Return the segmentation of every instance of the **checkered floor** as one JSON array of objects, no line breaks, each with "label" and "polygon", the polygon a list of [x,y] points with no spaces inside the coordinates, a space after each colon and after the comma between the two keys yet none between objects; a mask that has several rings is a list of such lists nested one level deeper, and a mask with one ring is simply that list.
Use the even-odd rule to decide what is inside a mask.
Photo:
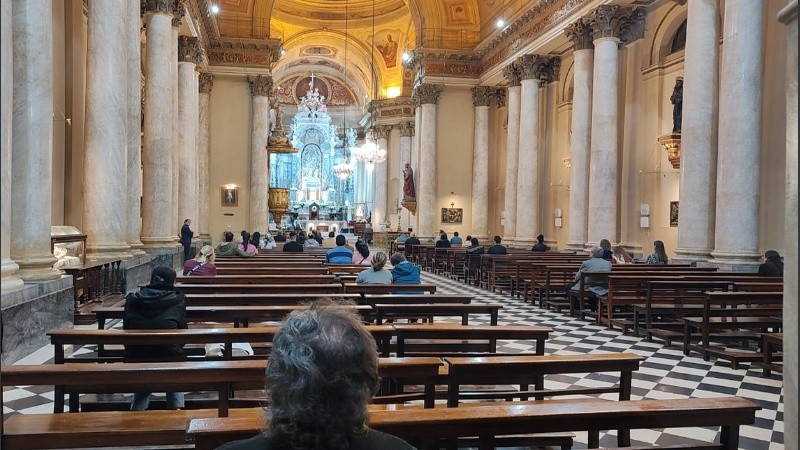
[{"label": "checkered floor", "polygon": [[[581,354],[596,352],[634,352],[646,358],[633,376],[632,399],[653,399],[724,396],[734,395],[751,399],[763,408],[756,413],[756,423],[740,429],[740,448],[751,449],[783,449],[783,411],[782,380],[779,373],[773,373],[772,378],[763,378],[759,365],[744,365],[738,370],[732,370],[727,362],[705,361],[699,357],[685,356],[677,346],[666,348],[659,342],[649,342],[566,315],[544,310],[503,294],[492,293],[439,276],[423,273],[423,283],[437,283],[439,293],[472,294],[475,302],[502,303],[499,325],[543,325],[552,327],[554,331],[546,345],[546,353]],[[4,391],[4,418],[16,413],[52,413],[53,393],[51,389],[35,387],[21,387]],[[632,445],[668,445],[698,441],[710,442],[719,439],[718,430],[701,428],[682,428],[662,430],[632,430]],[[583,375],[549,376],[546,380],[547,386],[557,387],[582,386],[591,387],[602,375]],[[534,343],[526,341],[506,341],[498,345],[498,351],[508,353],[532,351]],[[22,360],[18,364],[41,364],[52,360],[53,354],[51,346],[46,346]],[[615,432],[601,434],[601,446],[616,447]],[[586,433],[577,433],[575,448],[586,448]],[[471,323],[481,324],[478,315]]]}]

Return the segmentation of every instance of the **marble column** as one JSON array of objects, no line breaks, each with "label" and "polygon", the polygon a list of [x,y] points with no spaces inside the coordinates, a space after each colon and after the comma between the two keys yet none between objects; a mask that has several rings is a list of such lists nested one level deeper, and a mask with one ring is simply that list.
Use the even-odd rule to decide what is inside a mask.
[{"label": "marble column", "polygon": [[271,125],[269,113],[270,109],[270,102],[269,97],[273,83],[272,77],[259,75],[255,77],[248,77],[248,81],[252,98],[251,147],[250,172],[249,213],[248,232],[258,231],[265,234],[269,229],[268,193],[269,187],[269,158],[267,148]]},{"label": "marble column", "polygon": [[681,137],[682,148],[680,178],[680,219],[678,227],[678,245],[675,260],[687,261],[708,260],[714,245],[715,187],[711,180],[716,180],[717,158],[718,71],[719,39],[719,0],[696,0],[688,3],[688,12],[684,72],[684,95]]},{"label": "marble column", "polygon": [[[415,131],[414,123],[410,122],[402,122],[399,129],[400,133],[400,137],[399,148],[400,146],[399,171],[397,177],[400,181],[400,190],[398,194],[401,203],[403,199],[404,172],[405,164],[409,163],[412,168],[412,148]],[[410,217],[410,212],[406,209],[402,207],[398,219],[401,229],[405,230],[411,226]]]},{"label": "marble column", "polygon": [[488,236],[488,207],[489,191],[488,178],[489,156],[489,111],[490,101],[495,88],[487,86],[476,86],[472,91],[472,97],[475,110],[472,170],[472,185],[471,208],[472,212],[471,229],[471,235],[482,241],[486,240]]},{"label": "marble column", "polygon": [[210,216],[209,215],[209,163],[210,159],[209,146],[210,114],[209,108],[211,91],[213,86],[213,75],[209,73],[201,73],[199,76],[199,100],[198,105],[199,109],[198,148],[198,212],[196,228],[202,241],[209,243],[211,242],[209,223]]},{"label": "marble column", "polygon": [[758,247],[759,223],[758,211],[762,97],[761,93],[764,45],[763,33],[764,3],[745,0],[727,0],[725,4],[723,37],[724,47],[721,66],[720,89],[715,237],[715,247],[711,254],[713,263],[726,266],[745,264],[756,264],[761,254]]},{"label": "marble column", "polygon": [[142,110],[141,99],[141,31],[140,4],[136,2],[125,2],[125,51],[127,62],[125,71],[127,76],[126,87],[127,109],[126,124],[127,148],[126,152],[127,158],[127,195],[125,220],[126,224],[126,242],[131,247],[130,254],[135,255],[145,254],[140,237],[142,228],[141,209],[142,182],[141,153]]},{"label": "marble column", "polygon": [[518,158],[518,153],[520,122],[521,88],[521,68],[516,61],[504,68],[504,75],[508,82],[508,104],[506,158],[506,167],[503,226],[504,232],[504,240],[508,243],[512,243],[516,235],[517,204]]},{"label": "marble column", "polygon": [[124,3],[113,0],[93,0],[88,10],[88,18],[85,145],[84,164],[86,175],[83,180],[83,190],[84,202],[82,231],[87,234],[87,259],[130,258],[130,247],[127,243],[126,209],[119,206],[120,200],[127,201],[126,181],[127,175],[127,81],[126,34],[120,31],[126,28],[125,14],[127,9]]},{"label": "marble column", "polygon": [[176,2],[173,14],[171,36],[170,79],[170,89],[172,113],[172,144],[170,153],[172,158],[172,187],[171,191],[173,201],[171,205],[171,234],[176,245],[179,238],[179,229],[185,218],[180,217],[179,209],[180,201],[180,132],[179,115],[178,54],[178,43],[180,23],[184,13],[182,7],[182,3]]},{"label": "marble column", "polygon": [[13,94],[11,167],[11,198],[12,210],[11,221],[10,256],[19,266],[18,277],[25,281],[45,281],[60,278],[61,272],[52,268],[56,260],[52,255],[50,246],[51,208],[52,204],[51,185],[53,130],[53,114],[52,110],[53,90],[52,82],[53,66],[52,2],[48,0],[16,0],[12,2],[13,60]]},{"label": "marble column", "polygon": [[588,240],[588,215],[589,181],[592,103],[592,82],[594,51],[592,30],[589,24],[581,18],[567,27],[565,31],[574,48],[572,117],[571,132],[570,207],[568,215],[568,240],[566,246],[567,250],[579,251],[584,249]]},{"label": "marble column", "polygon": [[618,136],[619,112],[618,103],[619,81],[619,48],[621,34],[627,22],[625,15],[628,10],[617,5],[603,5],[592,11],[588,19],[594,38],[594,53],[591,128],[588,222],[588,239],[587,246],[596,245],[603,239],[607,239],[614,243],[618,243],[618,165],[619,145]]},{"label": "marble column", "polygon": [[787,46],[786,103],[786,196],[784,246],[785,250],[784,259],[785,264],[784,273],[791,274],[784,278],[784,297],[783,318],[784,332],[788,338],[784,340],[783,356],[784,360],[783,384],[784,388],[784,423],[789,425],[784,427],[784,442],[796,447],[798,440],[798,430],[794,425],[798,423],[798,281],[795,275],[798,269],[797,244],[789,237],[796,236],[798,228],[798,1],[792,0],[779,14],[779,20],[786,25]]},{"label": "marble column", "polygon": [[[382,231],[388,230],[383,224],[388,218],[388,159],[374,165],[374,173],[375,187],[373,199],[373,208],[372,223],[374,229]],[[388,141],[392,126],[380,125],[375,127],[376,137],[376,143],[379,148],[388,152]]]},{"label": "marble column", "polygon": [[[415,104],[414,138],[412,139],[411,162],[411,166],[414,172],[414,184],[417,196],[418,196],[419,176],[420,170],[419,166],[420,156],[420,147],[422,123],[421,120],[422,110],[419,98],[415,97],[412,92],[412,99],[414,100]],[[418,212],[414,212],[412,219],[410,216],[410,225],[414,230],[414,232],[418,232],[419,224],[419,217]],[[419,206],[417,203],[417,211]]]},{"label": "marble column", "polygon": [[173,118],[171,84],[172,36],[173,0],[152,0],[142,5],[146,23],[146,64],[145,68],[146,82],[145,87],[143,148],[142,154],[143,168],[142,242],[148,250],[175,248],[175,226],[173,219],[174,202],[172,193],[173,189]]},{"label": "marble column", "polygon": [[420,123],[421,121],[419,169],[417,180],[417,205],[418,227],[417,234],[420,239],[433,239],[436,235],[438,228],[437,191],[437,106],[441,92],[441,86],[432,84],[421,84],[414,90],[414,95],[418,100],[421,110]]},{"label": "marble column", "polygon": [[[197,222],[199,213],[198,138],[198,108],[199,94],[197,84],[197,64],[202,61],[202,51],[200,47],[199,38],[180,35],[178,43],[178,61],[179,77],[178,82],[179,94],[178,123],[179,127],[178,138],[178,145],[180,161],[179,168],[179,220],[182,224],[185,219],[191,219],[194,225],[193,230],[197,232]],[[199,242],[199,232],[194,241]]]},{"label": "marble column", "polygon": [[0,265],[2,276],[0,280],[0,290],[4,293],[14,291],[23,287],[23,281],[15,275],[19,267],[10,257],[11,209],[11,180],[12,174],[11,163],[13,90],[12,86],[13,80],[12,5],[10,1],[0,2],[0,75],[2,91],[0,98],[0,148],[2,152],[0,159],[0,170],[1,192],[0,203],[2,223],[0,227],[2,234],[2,241],[0,241],[0,252],[2,252],[2,259]]}]

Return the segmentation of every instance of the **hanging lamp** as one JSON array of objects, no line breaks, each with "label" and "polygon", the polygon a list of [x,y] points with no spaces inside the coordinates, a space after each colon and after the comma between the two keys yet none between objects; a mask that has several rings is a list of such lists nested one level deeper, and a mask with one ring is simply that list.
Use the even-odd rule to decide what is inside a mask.
[{"label": "hanging lamp", "polygon": [[[346,116],[347,105],[345,104],[342,111],[342,125],[343,147],[343,160],[333,166],[333,171],[336,176],[343,181],[348,179],[353,174],[354,170],[353,164],[349,160],[349,145],[347,137]],[[345,37],[344,60],[344,82],[346,86],[348,82],[347,75],[348,37],[349,39],[348,30],[349,0],[346,0],[345,5]]]}]

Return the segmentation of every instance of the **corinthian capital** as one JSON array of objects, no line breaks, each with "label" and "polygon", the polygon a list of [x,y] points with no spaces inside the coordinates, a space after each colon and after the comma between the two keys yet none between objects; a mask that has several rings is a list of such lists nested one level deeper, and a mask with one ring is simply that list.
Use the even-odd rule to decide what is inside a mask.
[{"label": "corinthian capital", "polygon": [[503,87],[498,87],[493,89],[492,95],[498,108],[501,108],[506,106],[507,93],[507,89]]},{"label": "corinthian capital", "polygon": [[178,41],[178,62],[190,62],[196,64],[201,63],[203,58],[203,52],[200,46],[199,38],[188,36],[179,36]]},{"label": "corinthian capital", "polygon": [[141,14],[144,15],[147,13],[154,13],[173,14],[175,0],[141,0],[140,6]]},{"label": "corinthian capital", "polygon": [[210,94],[213,87],[213,75],[210,73],[199,73],[199,93],[206,94]]},{"label": "corinthian capital", "polygon": [[541,74],[540,79],[546,84],[550,83],[558,79],[560,74],[561,58],[558,56],[547,57],[546,63]]},{"label": "corinthian capital", "polygon": [[540,80],[546,68],[547,60],[544,56],[527,54],[518,58],[516,62],[521,69],[521,80]]},{"label": "corinthian capital", "polygon": [[592,29],[588,21],[581,18],[566,27],[565,33],[568,38],[573,44],[574,50],[593,49],[593,36]]},{"label": "corinthian capital", "polygon": [[503,75],[508,82],[508,86],[511,87],[520,86],[521,82],[522,69],[516,61],[506,66],[503,70]]},{"label": "corinthian capital", "polygon": [[592,29],[594,39],[607,38],[615,38],[625,43],[631,42],[643,36],[644,26],[644,12],[640,9],[635,10],[631,8],[618,5],[601,5],[591,12],[587,20]]},{"label": "corinthian capital", "polygon": [[441,91],[441,86],[434,84],[419,84],[414,90],[412,94],[412,98],[418,105],[427,104],[436,104],[438,103]]},{"label": "corinthian capital", "polygon": [[491,95],[494,88],[487,86],[477,86],[471,89],[472,93],[473,104],[475,107],[484,106],[489,106],[491,99]]},{"label": "corinthian capital", "polygon": [[392,127],[393,126],[387,125],[380,125],[374,127],[377,139],[381,139],[388,140]]},{"label": "corinthian capital", "polygon": [[172,27],[179,27],[183,18],[185,17],[186,11],[185,4],[185,0],[173,0],[173,14]]},{"label": "corinthian capital", "polygon": [[401,122],[399,128],[401,138],[402,137],[410,137],[414,136],[415,131],[415,127],[414,123],[410,122]]},{"label": "corinthian capital", "polygon": [[255,97],[260,96],[269,97],[273,85],[273,81],[271,76],[258,75],[257,77],[252,77],[248,76],[247,80],[248,80],[251,96]]}]

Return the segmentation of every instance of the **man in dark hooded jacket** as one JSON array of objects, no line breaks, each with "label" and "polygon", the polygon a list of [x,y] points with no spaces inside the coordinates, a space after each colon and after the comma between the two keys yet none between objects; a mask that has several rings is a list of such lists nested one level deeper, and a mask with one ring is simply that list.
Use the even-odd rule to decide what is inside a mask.
[{"label": "man in dark hooded jacket", "polygon": [[[126,296],[123,324],[123,329],[140,330],[181,329],[188,329],[186,317],[186,297],[174,287],[176,272],[168,267],[158,267],[153,270],[149,284],[137,292],[131,293]],[[139,345],[125,347],[126,357],[132,358],[155,359],[160,358],[179,357],[184,355],[182,345]],[[146,410],[149,404],[151,392],[134,393],[131,405],[131,410]],[[167,409],[178,409],[184,407],[184,394],[180,392],[167,392]]]}]

